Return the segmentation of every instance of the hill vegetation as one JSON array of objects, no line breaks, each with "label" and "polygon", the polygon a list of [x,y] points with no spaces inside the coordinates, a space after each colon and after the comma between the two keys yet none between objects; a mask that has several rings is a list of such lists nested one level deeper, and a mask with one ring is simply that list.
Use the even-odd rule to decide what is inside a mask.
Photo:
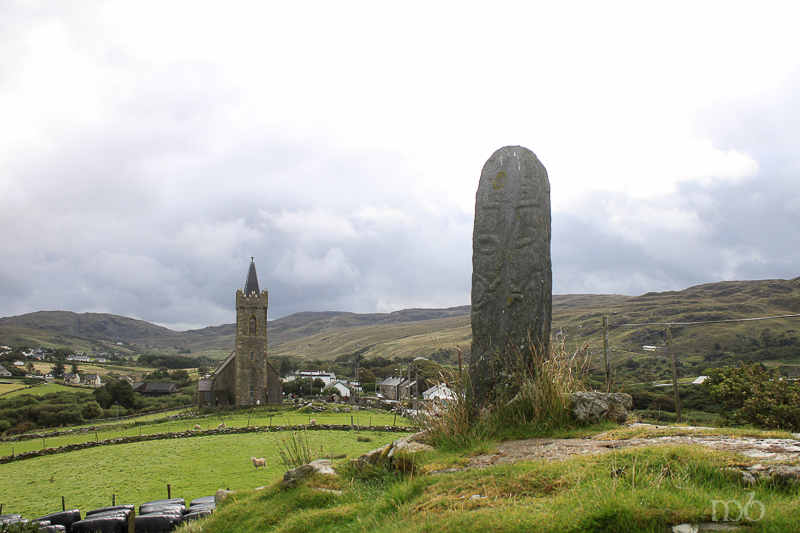
[{"label": "hill vegetation", "polygon": [[[556,295],[553,299],[552,335],[576,350],[587,344],[592,368],[600,369],[602,353],[602,317],[608,315],[612,368],[620,375],[636,375],[640,381],[658,379],[666,370],[661,357],[641,351],[643,345],[664,345],[666,338],[664,323],[673,323],[672,335],[680,366],[690,373],[705,371],[702,363],[713,363],[721,358],[757,352],[752,357],[769,365],[784,365],[786,370],[800,364],[800,351],[797,346],[798,318],[729,322],[734,320],[800,314],[800,278],[789,280],[729,281],[696,286],[680,291],[649,293],[635,297],[620,295]],[[457,364],[457,347],[468,353],[471,340],[469,305],[447,309],[412,309],[382,314],[359,314],[343,312],[304,312],[268,322],[270,359],[290,358],[295,366],[307,362],[331,362],[356,357],[403,361],[440,354]],[[0,318],[0,343],[12,346],[68,347],[77,352],[112,351],[125,355],[153,354],[203,356],[219,362],[234,349],[234,324],[177,332],[139,320],[107,314],[43,311],[14,317]]]}]

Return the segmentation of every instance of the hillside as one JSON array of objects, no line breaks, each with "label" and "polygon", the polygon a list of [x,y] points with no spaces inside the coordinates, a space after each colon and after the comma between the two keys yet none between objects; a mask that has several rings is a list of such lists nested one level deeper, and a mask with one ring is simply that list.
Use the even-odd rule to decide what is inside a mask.
[{"label": "hillside", "polygon": [[[729,281],[700,285],[682,290],[632,296],[616,295],[554,295],[552,332],[571,351],[587,343],[595,359],[602,353],[602,316],[609,316],[611,353],[616,366],[635,358],[645,357],[641,345],[662,344],[665,339],[664,322],[674,323],[672,331],[676,353],[681,357],[698,360],[710,353],[741,350],[749,339],[758,339],[767,327],[773,338],[790,338],[798,324],[798,318],[737,322],[721,321],[783,315],[800,314],[800,277],[791,280]],[[303,360],[332,360],[340,356],[360,353],[367,357],[405,358],[429,355],[442,349],[453,353],[457,345],[468,353],[471,339],[469,305],[447,309],[413,309],[381,314],[360,314],[345,312],[304,312],[269,321],[270,357],[290,356]],[[77,351],[108,348],[125,353],[176,353],[179,348],[191,350],[191,355],[204,355],[220,360],[233,350],[234,326],[230,324],[183,332],[177,332],[139,320],[107,314],[43,311],[14,317],[0,318],[0,343],[14,345],[70,346]],[[795,350],[790,352],[783,362],[794,364]]]}]

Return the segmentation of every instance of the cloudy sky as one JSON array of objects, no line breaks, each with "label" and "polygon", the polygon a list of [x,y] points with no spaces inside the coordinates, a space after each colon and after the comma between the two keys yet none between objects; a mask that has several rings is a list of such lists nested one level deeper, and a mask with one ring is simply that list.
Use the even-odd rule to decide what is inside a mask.
[{"label": "cloudy sky", "polygon": [[522,145],[534,151],[548,170],[552,193],[552,253],[554,292],[643,294],[729,279],[793,278],[800,275],[800,13],[797,2],[483,2],[391,2],[8,1],[0,6],[0,317],[42,310],[110,312],[181,329],[233,322],[235,290],[243,286],[251,254],[255,256],[261,287],[270,290],[270,319],[301,311],[385,312],[412,307],[446,307],[469,304],[475,192],[483,163],[501,146]]}]

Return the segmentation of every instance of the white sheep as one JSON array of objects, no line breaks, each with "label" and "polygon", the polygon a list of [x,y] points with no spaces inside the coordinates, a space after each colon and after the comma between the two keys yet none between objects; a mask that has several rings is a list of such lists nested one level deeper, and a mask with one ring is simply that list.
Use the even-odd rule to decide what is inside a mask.
[{"label": "white sheep", "polygon": [[222,429],[226,428],[225,424],[226,423],[222,422],[217,426],[217,429]]},{"label": "white sheep", "polygon": [[314,419],[310,419],[309,424],[311,426],[315,426],[317,423],[318,422]]},{"label": "white sheep", "polygon": [[265,471],[266,469],[266,462],[264,458],[259,458],[251,457],[251,461],[252,461],[256,469],[257,470],[259,466],[264,467]]},{"label": "white sheep", "polygon": [[194,429],[197,430],[202,430],[202,428],[199,424],[195,424]]}]

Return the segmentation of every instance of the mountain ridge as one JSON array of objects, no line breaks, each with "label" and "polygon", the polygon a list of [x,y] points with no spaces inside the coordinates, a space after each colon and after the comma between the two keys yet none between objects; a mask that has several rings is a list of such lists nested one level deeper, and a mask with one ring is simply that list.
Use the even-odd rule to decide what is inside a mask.
[{"label": "mountain ridge", "polygon": [[[756,335],[758,329],[772,328],[776,331],[791,331],[795,324],[788,321],[779,323],[721,325],[713,322],[773,315],[800,313],[800,281],[800,277],[789,280],[773,279],[706,283],[678,291],[650,292],[638,296],[585,294],[553,295],[553,335],[576,346],[588,343],[596,350],[602,343],[602,316],[609,316],[611,345],[619,352],[633,354],[641,350],[641,345],[664,340],[664,323],[673,323],[673,339],[691,341],[682,347],[686,353],[700,354],[714,346],[730,347],[741,335]],[[470,305],[448,308],[429,309],[415,308],[385,313],[354,313],[345,311],[301,312],[267,322],[270,357],[290,356],[304,360],[330,360],[357,352],[369,357],[403,358],[429,355],[443,350],[468,352],[471,342]],[[215,359],[222,359],[233,350],[235,331],[233,323],[180,332],[137,319],[104,313],[77,313],[70,311],[38,311],[22,315],[0,318],[0,342],[13,345],[41,343],[87,349],[112,349],[130,354],[190,350],[192,355],[206,355]],[[701,327],[681,325],[689,322],[702,322]]]}]

